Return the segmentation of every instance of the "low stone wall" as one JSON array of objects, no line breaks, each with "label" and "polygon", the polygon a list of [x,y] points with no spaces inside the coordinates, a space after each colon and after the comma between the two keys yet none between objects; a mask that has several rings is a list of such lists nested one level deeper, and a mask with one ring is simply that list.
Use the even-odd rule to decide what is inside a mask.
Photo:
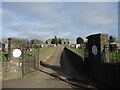
[{"label": "low stone wall", "polygon": [[17,78],[22,77],[22,66],[20,61],[16,60],[17,61],[9,62],[11,61],[2,62],[2,79],[4,80],[9,79],[13,79]]},{"label": "low stone wall", "polygon": [[[38,69],[39,69],[39,61],[38,63],[39,59],[38,56],[34,57],[27,55],[27,52],[29,48],[29,40],[20,38],[8,38],[8,61],[4,62],[2,62],[2,75],[3,77],[1,78],[6,79],[13,79],[21,77],[23,77],[28,74]],[[12,55],[14,49],[20,49],[22,53],[21,53],[20,57],[17,57],[17,58]]]},{"label": "low stone wall", "polygon": [[77,70],[78,68],[81,73],[84,72],[84,67],[83,69],[84,65],[84,62],[82,57],[76,53],[67,48],[65,48],[66,51],[68,56],[70,57],[72,61],[71,61],[73,64],[73,66],[74,64]]},{"label": "low stone wall", "polygon": [[39,62],[38,57],[26,56],[25,59],[21,58],[17,58],[11,61],[6,61],[2,62],[2,78],[3,80],[14,79],[18,78],[23,77],[26,75],[39,69],[39,64],[38,60]]},{"label": "low stone wall", "polygon": [[120,65],[119,63],[115,64],[107,63],[102,63],[92,62],[87,58],[85,58],[84,62],[82,58],[82,57],[79,56],[79,55],[72,51],[67,48],[65,48],[69,57],[74,59],[70,59],[75,61],[72,61],[77,68],[75,69],[79,69],[80,73],[86,77],[92,80],[97,82],[102,86],[104,86],[99,88],[114,88],[119,87],[120,79]]},{"label": "low stone wall", "polygon": [[90,77],[91,79],[96,81],[100,83],[103,87],[110,88],[115,87],[113,88],[118,87],[119,87],[120,81],[120,64],[116,64],[106,63],[101,63],[100,65],[94,64],[94,65],[89,67],[90,69]]}]

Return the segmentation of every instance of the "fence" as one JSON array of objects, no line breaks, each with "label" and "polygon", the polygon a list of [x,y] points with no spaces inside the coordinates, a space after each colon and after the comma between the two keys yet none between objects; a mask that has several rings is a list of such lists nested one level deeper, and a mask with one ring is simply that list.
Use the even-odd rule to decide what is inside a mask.
[{"label": "fence", "polygon": [[85,71],[85,75],[91,79],[99,83],[104,87],[102,88],[115,88],[119,87],[120,79],[120,62],[119,64],[120,60],[120,53],[118,48],[116,47],[111,47],[109,42],[108,41],[108,34],[98,33],[100,34],[97,34],[91,35],[87,37],[88,41],[88,53],[89,55],[88,60],[85,60],[85,65],[84,65],[85,67],[84,68],[88,67],[87,68]]},{"label": "fence", "polygon": [[109,54],[109,61],[112,62],[116,62],[114,63],[120,62],[120,49],[116,48],[118,49],[113,50],[115,51],[110,51]]},{"label": "fence", "polygon": [[[112,46],[112,48],[110,45],[109,47],[105,47],[104,46],[103,51],[107,49],[108,49],[109,53],[108,56],[109,61],[108,59],[109,62],[107,63],[120,63],[120,49],[116,47]],[[84,55],[84,59],[87,59],[85,58],[89,59],[88,46],[87,42],[85,45],[84,43],[84,49],[83,47]],[[105,53],[106,52],[102,52],[101,54]],[[103,56],[104,56],[104,55],[103,54]],[[104,60],[104,57],[103,58]]]},{"label": "fence", "polygon": [[83,46],[83,51],[84,59],[88,59],[89,57],[88,48],[88,44],[86,42]]},{"label": "fence", "polygon": [[22,76],[24,76],[32,72],[37,70],[37,64],[36,66],[37,59],[34,57],[31,56],[27,57],[26,55],[25,60],[22,61],[22,65],[23,63],[22,68]]},{"label": "fence", "polygon": [[[23,76],[24,76],[34,71],[39,69],[39,48],[36,49],[32,51],[28,51],[28,50],[23,54],[25,55],[23,61],[22,59],[23,66],[22,64],[23,68],[22,70],[23,72]],[[31,52],[32,54],[32,56],[29,55],[28,52]],[[37,51],[38,49],[38,52],[37,53],[33,51]],[[36,54],[35,55],[35,53],[36,53]]]}]

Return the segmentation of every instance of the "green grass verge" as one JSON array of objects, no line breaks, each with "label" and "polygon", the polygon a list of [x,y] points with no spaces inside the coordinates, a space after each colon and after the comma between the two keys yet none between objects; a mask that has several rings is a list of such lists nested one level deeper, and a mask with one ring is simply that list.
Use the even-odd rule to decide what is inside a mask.
[{"label": "green grass verge", "polygon": [[[38,50],[38,49],[32,51],[28,51],[27,50],[26,55],[30,56],[34,56],[38,54],[38,51],[39,51],[39,53],[43,53],[48,51],[56,47],[50,47],[48,48],[41,48]],[[0,54],[0,59],[2,59],[2,61],[7,61],[7,55],[9,54],[5,53],[1,53],[3,54]]]},{"label": "green grass verge", "polygon": [[115,62],[120,62],[120,52],[115,53],[117,52],[111,52],[110,51],[109,56],[110,61]]},{"label": "green grass verge", "polygon": [[48,51],[56,47],[50,47],[48,48],[42,48],[31,51],[27,51],[26,54],[32,56],[34,56],[39,53],[43,53]]},{"label": "green grass verge", "polygon": [[79,54],[79,55],[83,55],[83,49],[71,47],[66,47],[69,49]]}]

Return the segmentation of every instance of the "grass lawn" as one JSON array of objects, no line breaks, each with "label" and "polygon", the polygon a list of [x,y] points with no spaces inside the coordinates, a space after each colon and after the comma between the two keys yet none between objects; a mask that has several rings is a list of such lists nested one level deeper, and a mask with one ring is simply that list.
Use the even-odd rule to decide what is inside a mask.
[{"label": "grass lawn", "polygon": [[110,61],[115,62],[120,62],[120,52],[116,53],[117,52],[111,52],[110,51],[109,56]]},{"label": "grass lawn", "polygon": [[27,51],[27,55],[34,56],[37,54],[39,53],[37,52],[42,53],[46,52],[54,48],[56,47],[50,47],[48,48],[42,48],[31,51]]},{"label": "grass lawn", "polygon": [[[31,51],[27,51],[26,54],[30,56],[36,56],[34,55],[38,54],[38,49]],[[39,53],[43,53],[48,51],[56,47],[50,47],[48,48],[41,48],[39,49]],[[7,59],[7,53],[1,53],[0,55],[0,59],[2,59],[2,61],[6,61]]]},{"label": "grass lawn", "polygon": [[2,59],[2,61],[6,61],[7,59],[7,53],[1,53],[0,55],[0,59]]},{"label": "grass lawn", "polygon": [[[120,52],[116,53],[117,52],[110,52],[109,54],[109,58],[111,62],[120,62]],[[71,50],[72,50],[77,53],[81,55],[83,55],[83,50],[79,48],[77,49],[73,47],[66,47]]]},{"label": "grass lawn", "polygon": [[71,47],[66,47],[69,49],[79,54],[79,55],[83,55],[83,49]]}]

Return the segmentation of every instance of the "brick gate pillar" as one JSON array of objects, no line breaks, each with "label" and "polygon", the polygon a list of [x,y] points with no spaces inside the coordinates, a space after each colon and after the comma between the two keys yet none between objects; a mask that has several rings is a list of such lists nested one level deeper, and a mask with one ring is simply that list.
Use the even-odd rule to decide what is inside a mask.
[{"label": "brick gate pillar", "polygon": [[98,33],[100,34],[96,34],[85,37],[88,39],[88,47],[89,51],[88,49],[89,56],[89,60],[90,58],[91,62],[101,63],[101,62],[105,63],[103,62],[109,62],[109,55],[108,54],[109,50],[108,46],[109,48],[108,35],[109,34]]}]

